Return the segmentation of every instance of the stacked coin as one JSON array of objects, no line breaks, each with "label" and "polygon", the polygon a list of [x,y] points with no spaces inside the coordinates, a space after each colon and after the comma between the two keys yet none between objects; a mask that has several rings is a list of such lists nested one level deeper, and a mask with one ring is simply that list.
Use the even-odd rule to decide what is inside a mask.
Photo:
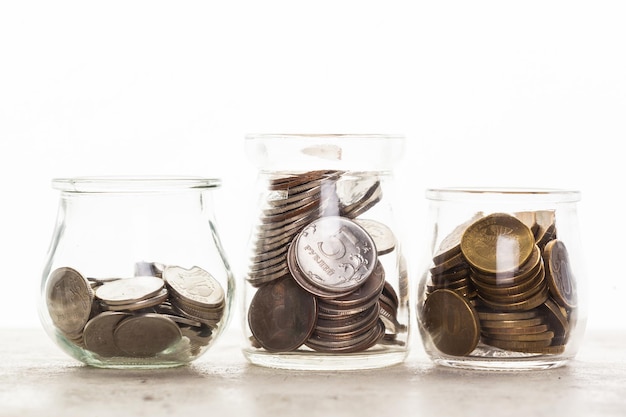
[{"label": "stacked coin", "polygon": [[190,270],[175,266],[167,266],[163,272],[163,279],[167,285],[171,298],[171,303],[186,315],[210,327],[216,327],[223,316],[225,308],[225,294],[218,281],[206,271],[194,265]]},{"label": "stacked coin", "polygon": [[252,285],[257,287],[269,282],[289,275],[287,264],[287,247],[295,235],[311,221],[337,206],[337,197],[335,189],[335,184],[341,173],[337,171],[314,171],[298,176],[288,176],[276,178],[269,184],[266,202],[266,206],[263,210],[255,236],[254,251],[247,278]]},{"label": "stacked coin", "polygon": [[47,306],[54,326],[72,343],[104,358],[118,357],[131,358],[148,358],[173,351],[179,346],[186,346],[190,355],[197,355],[210,341],[214,328],[218,326],[224,313],[224,294],[218,282],[205,271],[197,267],[188,270],[174,266],[148,268],[146,263],[137,263],[135,272],[139,273],[159,269],[165,278],[154,276],[137,276],[125,278],[86,278],[74,269],[65,267],[55,269],[51,274],[46,293]]},{"label": "stacked coin", "polygon": [[427,294],[431,293],[439,289],[450,289],[469,299],[474,299],[477,295],[470,278],[470,266],[465,259],[461,250],[461,239],[466,229],[478,219],[484,216],[482,213],[478,213],[467,221],[459,225],[442,241],[433,258],[433,265],[429,270],[431,278],[431,283],[426,287]]},{"label": "stacked coin", "polygon": [[[570,270],[567,250],[563,242],[556,239],[555,215],[553,211],[497,213],[486,216],[480,214],[459,226],[444,241],[434,258],[423,311],[425,323],[446,323],[446,332],[431,324],[429,332],[436,346],[445,354],[467,356],[467,329],[463,330],[459,327],[458,317],[465,317],[465,323],[477,323],[482,343],[505,350],[530,353],[557,354],[564,351],[576,311],[576,293],[575,282]],[[453,316],[457,318],[449,322],[432,315]],[[452,292],[461,297],[453,298],[450,294],[442,295],[443,290]],[[455,262],[451,268],[444,267],[446,262]],[[447,309],[434,307],[447,304]],[[452,261],[456,255],[462,259]]]},{"label": "stacked coin", "polygon": [[[254,339],[252,344],[274,352],[293,351],[304,345],[319,352],[346,353],[365,350],[382,340],[387,331],[390,336],[407,330],[398,320],[399,300],[392,286],[385,279],[385,272],[377,257],[394,251],[396,242],[392,232],[386,225],[374,220],[357,218],[383,198],[380,183],[373,174],[332,171],[314,171],[302,174],[282,176],[270,181],[267,206],[263,211],[255,238],[254,250],[247,281],[258,288],[249,306],[248,321]],[[296,322],[292,317],[301,317]]]}]

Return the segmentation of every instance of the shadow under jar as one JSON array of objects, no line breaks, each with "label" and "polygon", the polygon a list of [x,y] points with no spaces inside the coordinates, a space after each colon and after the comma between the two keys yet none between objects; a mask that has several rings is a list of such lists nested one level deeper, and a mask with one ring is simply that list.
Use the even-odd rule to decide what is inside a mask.
[{"label": "shadow under jar", "polygon": [[53,187],[60,191],[58,215],[42,279],[39,308],[41,322],[49,335],[66,353],[88,365],[113,368],[153,368],[179,366],[194,360],[205,353],[223,331],[229,319],[234,289],[234,280],[219,239],[213,213],[213,193],[220,185],[220,180],[194,177],[78,177],[52,180]]},{"label": "shadow under jar", "polygon": [[448,366],[476,369],[513,370],[547,369],[564,365],[576,355],[586,324],[586,282],[579,231],[577,209],[580,193],[576,191],[545,189],[495,189],[450,188],[427,190],[426,195],[430,202],[430,227],[432,240],[428,257],[429,262],[419,283],[417,300],[418,322],[426,352],[435,363]]},{"label": "shadow under jar", "polygon": [[392,167],[402,154],[403,137],[384,135],[266,135],[248,135],[245,142],[250,157],[258,166],[256,192],[257,200],[251,218],[252,227],[246,259],[243,324],[245,340],[244,355],[250,362],[262,366],[293,369],[354,369],[377,368],[402,362],[408,353],[409,327],[408,277],[393,211],[395,195]]}]

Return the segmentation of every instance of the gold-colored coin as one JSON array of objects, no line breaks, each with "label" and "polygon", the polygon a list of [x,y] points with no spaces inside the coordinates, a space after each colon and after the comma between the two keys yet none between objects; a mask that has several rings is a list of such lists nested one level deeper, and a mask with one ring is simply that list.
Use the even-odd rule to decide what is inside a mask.
[{"label": "gold-colored coin", "polygon": [[483,337],[483,342],[489,345],[503,349],[512,351],[527,352],[533,352],[534,350],[546,348],[551,345],[551,340],[529,341],[520,341],[502,340],[490,338]]},{"label": "gold-colored coin", "polygon": [[462,236],[466,229],[478,219],[485,215],[481,212],[477,212],[470,219],[459,225],[448,235],[442,240],[436,252],[433,257],[433,263],[436,265],[441,263],[449,259],[461,251],[460,244]]},{"label": "gold-colored coin", "polygon": [[471,271],[474,280],[482,282],[489,285],[496,285],[500,286],[515,285],[527,280],[535,275],[542,264],[541,249],[536,245],[534,245],[530,258],[516,270],[505,272],[500,272],[496,274],[486,274],[476,270]]},{"label": "gold-colored coin", "polygon": [[480,325],[478,315],[474,308],[465,298],[451,290],[440,289],[433,292],[427,297],[423,307],[424,325],[431,337],[434,344],[442,353],[455,356],[464,356],[469,354],[475,349],[480,337]]},{"label": "gold-colored coin", "polygon": [[533,342],[535,341],[539,342],[552,341],[554,336],[554,332],[550,331],[545,331],[545,332],[525,334],[516,334],[492,333],[485,337],[493,339],[507,341]]},{"label": "gold-colored coin", "polygon": [[546,275],[548,286],[553,297],[560,305],[568,308],[572,308],[576,307],[577,301],[577,296],[575,284],[570,267],[568,252],[566,247],[562,241],[556,239],[547,243],[544,250],[544,256],[546,267]]},{"label": "gold-colored coin", "polygon": [[483,327],[483,333],[491,335],[498,334],[516,335],[529,334],[534,334],[543,333],[550,330],[547,324],[540,324],[538,325],[525,327],[501,328],[494,328],[496,327],[489,328]]},{"label": "gold-colored coin", "polygon": [[536,326],[544,323],[542,317],[533,317],[528,319],[512,320],[481,320],[481,328],[520,328]]},{"label": "gold-colored coin", "polygon": [[539,292],[531,296],[530,298],[515,302],[495,302],[485,298],[479,293],[479,297],[482,303],[488,307],[493,309],[500,310],[505,312],[510,311],[519,311],[530,310],[543,304],[549,296],[549,292],[547,286],[544,286]]},{"label": "gold-colored coin", "polygon": [[495,321],[508,320],[521,320],[530,319],[538,316],[538,312],[534,310],[527,311],[511,312],[502,312],[490,311],[482,309],[477,310],[480,320],[491,320]]},{"label": "gold-colored coin", "polygon": [[543,306],[542,306],[545,312],[545,319],[555,334],[555,339],[561,341],[565,342],[569,335],[570,326],[566,315],[562,311],[560,307],[551,299],[547,299]]},{"label": "gold-colored coin", "polygon": [[508,214],[502,213],[494,213],[478,220],[467,228],[461,239],[461,250],[467,262],[475,268],[485,273],[495,274],[517,270],[529,259],[533,252],[535,245],[535,239],[530,229],[520,220]]}]

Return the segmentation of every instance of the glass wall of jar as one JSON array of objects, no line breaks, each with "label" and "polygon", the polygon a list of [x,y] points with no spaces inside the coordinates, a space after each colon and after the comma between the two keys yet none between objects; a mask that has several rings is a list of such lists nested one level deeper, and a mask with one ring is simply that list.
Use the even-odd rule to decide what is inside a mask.
[{"label": "glass wall of jar", "polygon": [[39,310],[41,322],[49,335],[69,355],[89,365],[100,367],[125,368],[145,368],[178,366],[194,360],[206,352],[223,331],[229,319],[234,290],[234,279],[218,236],[213,209],[213,194],[220,185],[220,180],[194,177],[81,177],[54,179],[51,184],[60,192],[58,216],[42,277]]},{"label": "glass wall of jar", "polygon": [[382,367],[402,362],[408,353],[409,328],[408,276],[402,254],[400,226],[394,215],[395,196],[393,170],[402,153],[405,138],[391,135],[342,135],[266,134],[246,136],[246,149],[258,168],[255,197],[250,220],[252,227],[246,256],[243,301],[244,355],[252,363],[263,366],[293,369],[357,369]]},{"label": "glass wall of jar", "polygon": [[586,281],[577,212],[578,191],[542,189],[448,189],[427,189],[426,194],[429,201],[429,250],[425,267],[417,291],[418,324],[426,352],[436,364],[474,369],[519,370],[544,369],[562,366],[576,355],[586,325]]}]

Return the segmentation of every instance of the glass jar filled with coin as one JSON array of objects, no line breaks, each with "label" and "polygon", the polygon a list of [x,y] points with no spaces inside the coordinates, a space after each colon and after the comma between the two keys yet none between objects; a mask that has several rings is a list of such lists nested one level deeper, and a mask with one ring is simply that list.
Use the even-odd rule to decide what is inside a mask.
[{"label": "glass jar filled with coin", "polygon": [[430,245],[425,268],[418,287],[417,307],[419,327],[426,352],[435,363],[449,366],[476,369],[519,370],[546,369],[564,365],[576,355],[586,325],[585,269],[579,232],[577,209],[580,193],[576,191],[535,189],[450,189],[428,189],[426,195],[430,203]]},{"label": "glass jar filled with coin", "polygon": [[255,199],[250,215],[251,231],[247,253],[244,257],[245,269],[243,329],[244,333],[244,355],[252,363],[263,366],[293,369],[357,369],[382,367],[402,362],[408,353],[409,329],[408,275],[403,257],[399,224],[394,217],[395,187],[393,168],[402,153],[404,137],[383,135],[266,135],[248,135],[245,141],[249,155],[258,166]]},{"label": "glass jar filled with coin", "polygon": [[60,192],[58,216],[42,277],[39,308],[41,321],[46,331],[66,353],[87,364],[98,367],[129,368],[146,368],[178,366],[194,360],[206,352],[223,331],[229,320],[234,288],[234,280],[219,239],[213,211],[213,193],[220,185],[220,180],[194,177],[82,177],[54,179],[51,185]]}]

